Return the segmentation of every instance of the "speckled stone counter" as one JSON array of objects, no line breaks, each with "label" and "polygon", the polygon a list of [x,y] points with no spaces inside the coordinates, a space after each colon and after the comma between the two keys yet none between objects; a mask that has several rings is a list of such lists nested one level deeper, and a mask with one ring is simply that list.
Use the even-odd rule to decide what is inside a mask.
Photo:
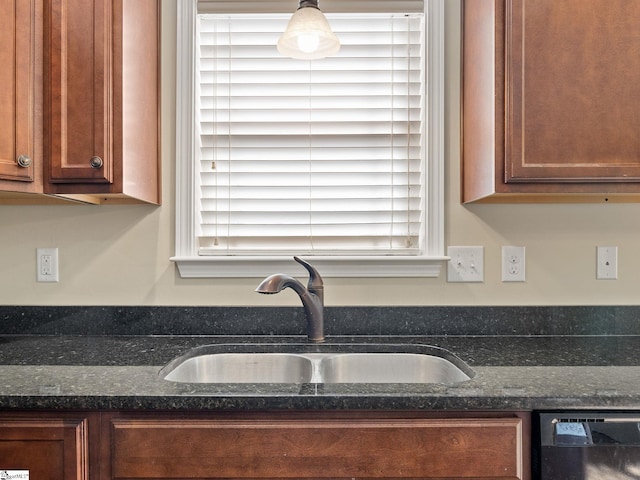
[{"label": "speckled stone counter", "polygon": [[282,343],[305,341],[300,335],[231,336],[227,335],[90,335],[6,334],[0,337],[0,409],[136,409],[161,410],[359,409],[536,410],[579,408],[616,409],[640,409],[640,335],[415,335],[329,336],[328,343],[406,343],[432,345],[447,349],[468,364],[475,374],[471,380],[451,385],[433,384],[324,384],[289,385],[276,384],[224,385],[177,383],[164,380],[158,374],[163,365],[193,348],[203,345],[271,342]]}]

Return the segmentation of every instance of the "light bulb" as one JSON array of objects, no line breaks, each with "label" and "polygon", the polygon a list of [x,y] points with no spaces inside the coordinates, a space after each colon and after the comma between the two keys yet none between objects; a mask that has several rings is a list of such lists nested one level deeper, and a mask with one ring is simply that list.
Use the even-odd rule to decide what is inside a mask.
[{"label": "light bulb", "polygon": [[306,33],[300,33],[297,38],[297,43],[300,50],[306,53],[310,53],[315,52],[318,48],[320,41],[319,35],[315,32],[310,32]]},{"label": "light bulb", "polygon": [[333,32],[327,20],[317,6],[317,1],[309,0],[300,0],[300,7],[289,20],[286,30],[278,40],[277,49],[281,54],[292,58],[303,59],[318,59],[333,55],[340,50],[340,42]]}]

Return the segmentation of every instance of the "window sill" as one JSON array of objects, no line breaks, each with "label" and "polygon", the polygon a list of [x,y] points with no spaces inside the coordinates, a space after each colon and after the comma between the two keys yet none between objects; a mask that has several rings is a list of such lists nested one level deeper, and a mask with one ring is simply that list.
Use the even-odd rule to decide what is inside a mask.
[{"label": "window sill", "polygon": [[[442,269],[449,257],[358,257],[320,256],[302,256],[306,260],[315,266],[323,277],[330,278],[346,277],[351,278],[378,277],[416,277],[435,278],[439,276]],[[171,257],[172,261],[176,262],[181,278],[261,278],[274,273],[295,271],[297,267],[292,257]]]}]

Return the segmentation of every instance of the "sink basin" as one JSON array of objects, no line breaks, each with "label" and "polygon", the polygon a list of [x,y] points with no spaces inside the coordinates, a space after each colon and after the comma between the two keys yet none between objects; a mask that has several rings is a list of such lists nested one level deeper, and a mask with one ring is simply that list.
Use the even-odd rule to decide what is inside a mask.
[{"label": "sink basin", "polygon": [[310,360],[300,355],[281,353],[220,353],[199,355],[186,359],[164,376],[165,380],[180,382],[204,383],[309,383],[312,377],[313,365]]},{"label": "sink basin", "polygon": [[320,384],[379,383],[449,384],[469,380],[473,375],[472,370],[461,360],[444,349],[420,345],[326,344],[319,345],[301,344],[238,344],[234,345],[214,345],[197,348],[167,364],[160,372],[161,377],[169,381],[184,383],[245,384],[257,383],[283,384],[297,384],[316,383]]},{"label": "sink basin", "polygon": [[324,383],[454,383],[469,380],[470,376],[449,360],[437,356],[413,353],[343,353],[345,354],[330,355],[323,359],[320,364]]}]

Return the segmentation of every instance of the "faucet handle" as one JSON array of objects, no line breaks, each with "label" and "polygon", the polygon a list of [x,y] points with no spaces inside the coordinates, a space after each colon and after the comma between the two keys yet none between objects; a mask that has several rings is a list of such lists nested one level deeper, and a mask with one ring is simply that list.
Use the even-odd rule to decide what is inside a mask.
[{"label": "faucet handle", "polygon": [[321,289],[323,289],[323,280],[321,276],[317,270],[311,265],[297,256],[293,256],[294,260],[306,268],[309,273],[308,290],[311,291]]}]

